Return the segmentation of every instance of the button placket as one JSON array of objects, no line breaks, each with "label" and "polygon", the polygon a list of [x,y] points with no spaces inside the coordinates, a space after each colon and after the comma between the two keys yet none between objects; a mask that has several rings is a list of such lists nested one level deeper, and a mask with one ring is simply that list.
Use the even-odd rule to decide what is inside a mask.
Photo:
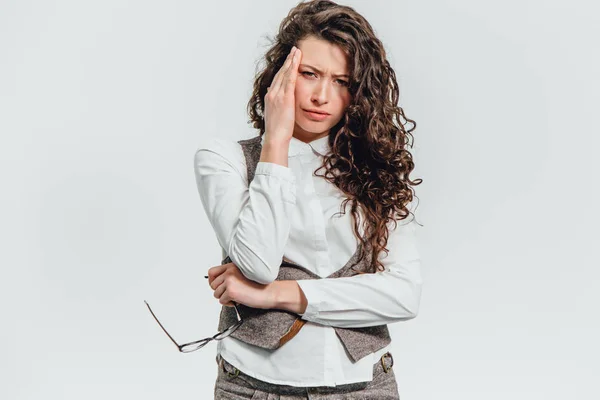
[{"label": "button placket", "polygon": [[314,162],[316,157],[312,152],[303,157],[303,162],[305,173],[305,192],[309,199],[308,202],[314,217],[313,222],[315,237],[314,241],[316,262],[315,266],[319,275],[327,275],[331,273],[331,263],[329,257],[329,247],[326,234],[326,225],[324,219],[323,205],[319,194],[317,193],[315,180],[322,178],[313,177],[313,173],[317,166]]}]

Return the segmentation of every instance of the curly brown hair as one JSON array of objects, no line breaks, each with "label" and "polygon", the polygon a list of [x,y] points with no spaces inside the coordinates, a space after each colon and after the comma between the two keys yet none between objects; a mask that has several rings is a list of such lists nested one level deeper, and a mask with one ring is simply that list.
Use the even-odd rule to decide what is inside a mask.
[{"label": "curly brown hair", "polygon": [[[350,73],[349,86],[351,101],[340,121],[329,130],[329,142],[332,152],[324,157],[323,164],[314,171],[315,176],[323,177],[336,186],[346,195],[341,207],[344,214],[347,202],[352,201],[351,211],[354,218],[354,232],[362,244],[357,263],[370,253],[370,270],[361,273],[374,272],[385,269],[377,257],[381,251],[390,252],[386,247],[389,233],[388,222],[406,219],[411,212],[407,206],[413,199],[413,186],[421,184],[423,179],[410,180],[409,175],[414,168],[412,155],[406,148],[416,126],[416,122],[405,117],[403,109],[398,106],[399,91],[394,70],[390,66],[382,43],[376,36],[368,21],[351,7],[340,5],[328,0],[317,0],[298,3],[281,22],[277,34],[265,56],[266,66],[256,73],[252,95],[247,105],[250,121],[261,137],[265,132],[264,109],[264,97],[276,73],[280,69],[292,47],[304,38],[311,36],[338,45],[348,57]],[[358,209],[360,204],[367,219],[363,223],[365,238],[361,237],[358,228]],[[410,129],[406,129],[400,117],[413,125]],[[324,176],[315,173],[323,168],[327,171]]]}]

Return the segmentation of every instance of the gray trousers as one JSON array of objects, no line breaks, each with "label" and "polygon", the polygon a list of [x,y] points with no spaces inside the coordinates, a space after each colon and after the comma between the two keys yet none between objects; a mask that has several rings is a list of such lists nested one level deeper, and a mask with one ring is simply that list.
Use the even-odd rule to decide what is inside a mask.
[{"label": "gray trousers", "polygon": [[216,359],[218,366],[218,373],[214,389],[214,400],[231,399],[279,400],[295,400],[304,399],[315,400],[319,399],[338,400],[346,399],[359,400],[400,400],[397,384],[393,369],[393,359],[390,351],[380,358],[373,366],[373,380],[368,382],[362,382],[340,385],[333,387],[322,386],[318,387],[299,387],[276,384],[259,380],[244,373],[218,355]]}]

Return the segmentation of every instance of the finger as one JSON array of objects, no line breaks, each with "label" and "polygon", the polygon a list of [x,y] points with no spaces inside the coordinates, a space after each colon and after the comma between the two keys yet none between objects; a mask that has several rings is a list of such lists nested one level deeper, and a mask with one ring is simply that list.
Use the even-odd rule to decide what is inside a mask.
[{"label": "finger", "polygon": [[214,297],[218,299],[220,299],[223,295],[226,290],[226,285],[224,284],[220,284],[215,290],[213,294]]},{"label": "finger", "polygon": [[291,55],[290,53],[290,56],[286,63],[282,69],[282,77],[281,75],[279,90],[283,89],[285,92],[285,85],[287,82],[290,71],[292,71],[295,56],[298,51],[297,47]]},{"label": "finger", "polygon": [[271,83],[270,88],[271,91],[279,87],[281,80],[289,61],[293,55],[294,51],[294,49],[292,49],[288,54],[284,62],[275,75]]},{"label": "finger", "polygon": [[221,274],[215,278],[210,284],[211,289],[215,290],[224,282],[225,278],[225,274]]},{"label": "finger", "polygon": [[209,284],[218,276],[224,272],[227,268],[227,266],[232,263],[228,263],[226,264],[225,264],[213,267],[208,270],[207,274],[209,278],[208,277]]},{"label": "finger", "polygon": [[272,92],[277,93],[280,88],[285,73],[289,67],[291,60],[296,49],[293,49],[288,55],[284,63],[280,69],[275,76],[271,85],[269,86],[271,87],[270,92]]},{"label": "finger", "polygon": [[220,299],[219,297],[219,301],[222,305],[226,305],[230,304],[233,305],[232,300],[226,292],[225,295],[224,293]]},{"label": "finger", "polygon": [[287,92],[291,90],[294,91],[298,73],[298,68],[299,62],[301,58],[301,52],[298,48],[293,57],[289,68],[286,74],[286,83],[284,87],[284,92]]}]

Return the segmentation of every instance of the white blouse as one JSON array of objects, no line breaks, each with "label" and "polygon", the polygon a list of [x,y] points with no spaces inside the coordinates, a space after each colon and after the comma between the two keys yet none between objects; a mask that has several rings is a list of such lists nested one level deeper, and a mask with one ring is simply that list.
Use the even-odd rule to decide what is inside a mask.
[{"label": "white blouse", "polygon": [[[348,202],[345,215],[336,216],[345,194],[323,178],[312,175],[321,164],[323,155],[330,150],[327,136],[305,143],[292,136],[289,149],[288,167],[270,162],[258,162],[253,180],[248,187],[246,164],[241,145],[234,139],[212,137],[196,150],[194,161],[196,182],[203,207],[221,246],[224,259],[227,255],[248,279],[265,284],[275,280],[283,257],[312,271],[321,277],[326,277],[343,267],[356,251],[359,241],[354,235],[352,214]],[[390,253],[381,252],[379,258],[385,266],[386,271],[340,278],[307,279],[297,281],[309,303],[302,318],[308,321],[294,338],[278,349],[268,350],[228,337],[218,342],[217,351],[223,358],[246,374],[267,382],[297,386],[333,386],[355,382],[372,380],[372,368],[389,346],[352,363],[332,327],[364,327],[409,320],[417,315],[421,296],[422,280],[420,269],[420,258],[416,243],[414,218],[410,216],[395,225],[391,222],[387,247]]]}]

